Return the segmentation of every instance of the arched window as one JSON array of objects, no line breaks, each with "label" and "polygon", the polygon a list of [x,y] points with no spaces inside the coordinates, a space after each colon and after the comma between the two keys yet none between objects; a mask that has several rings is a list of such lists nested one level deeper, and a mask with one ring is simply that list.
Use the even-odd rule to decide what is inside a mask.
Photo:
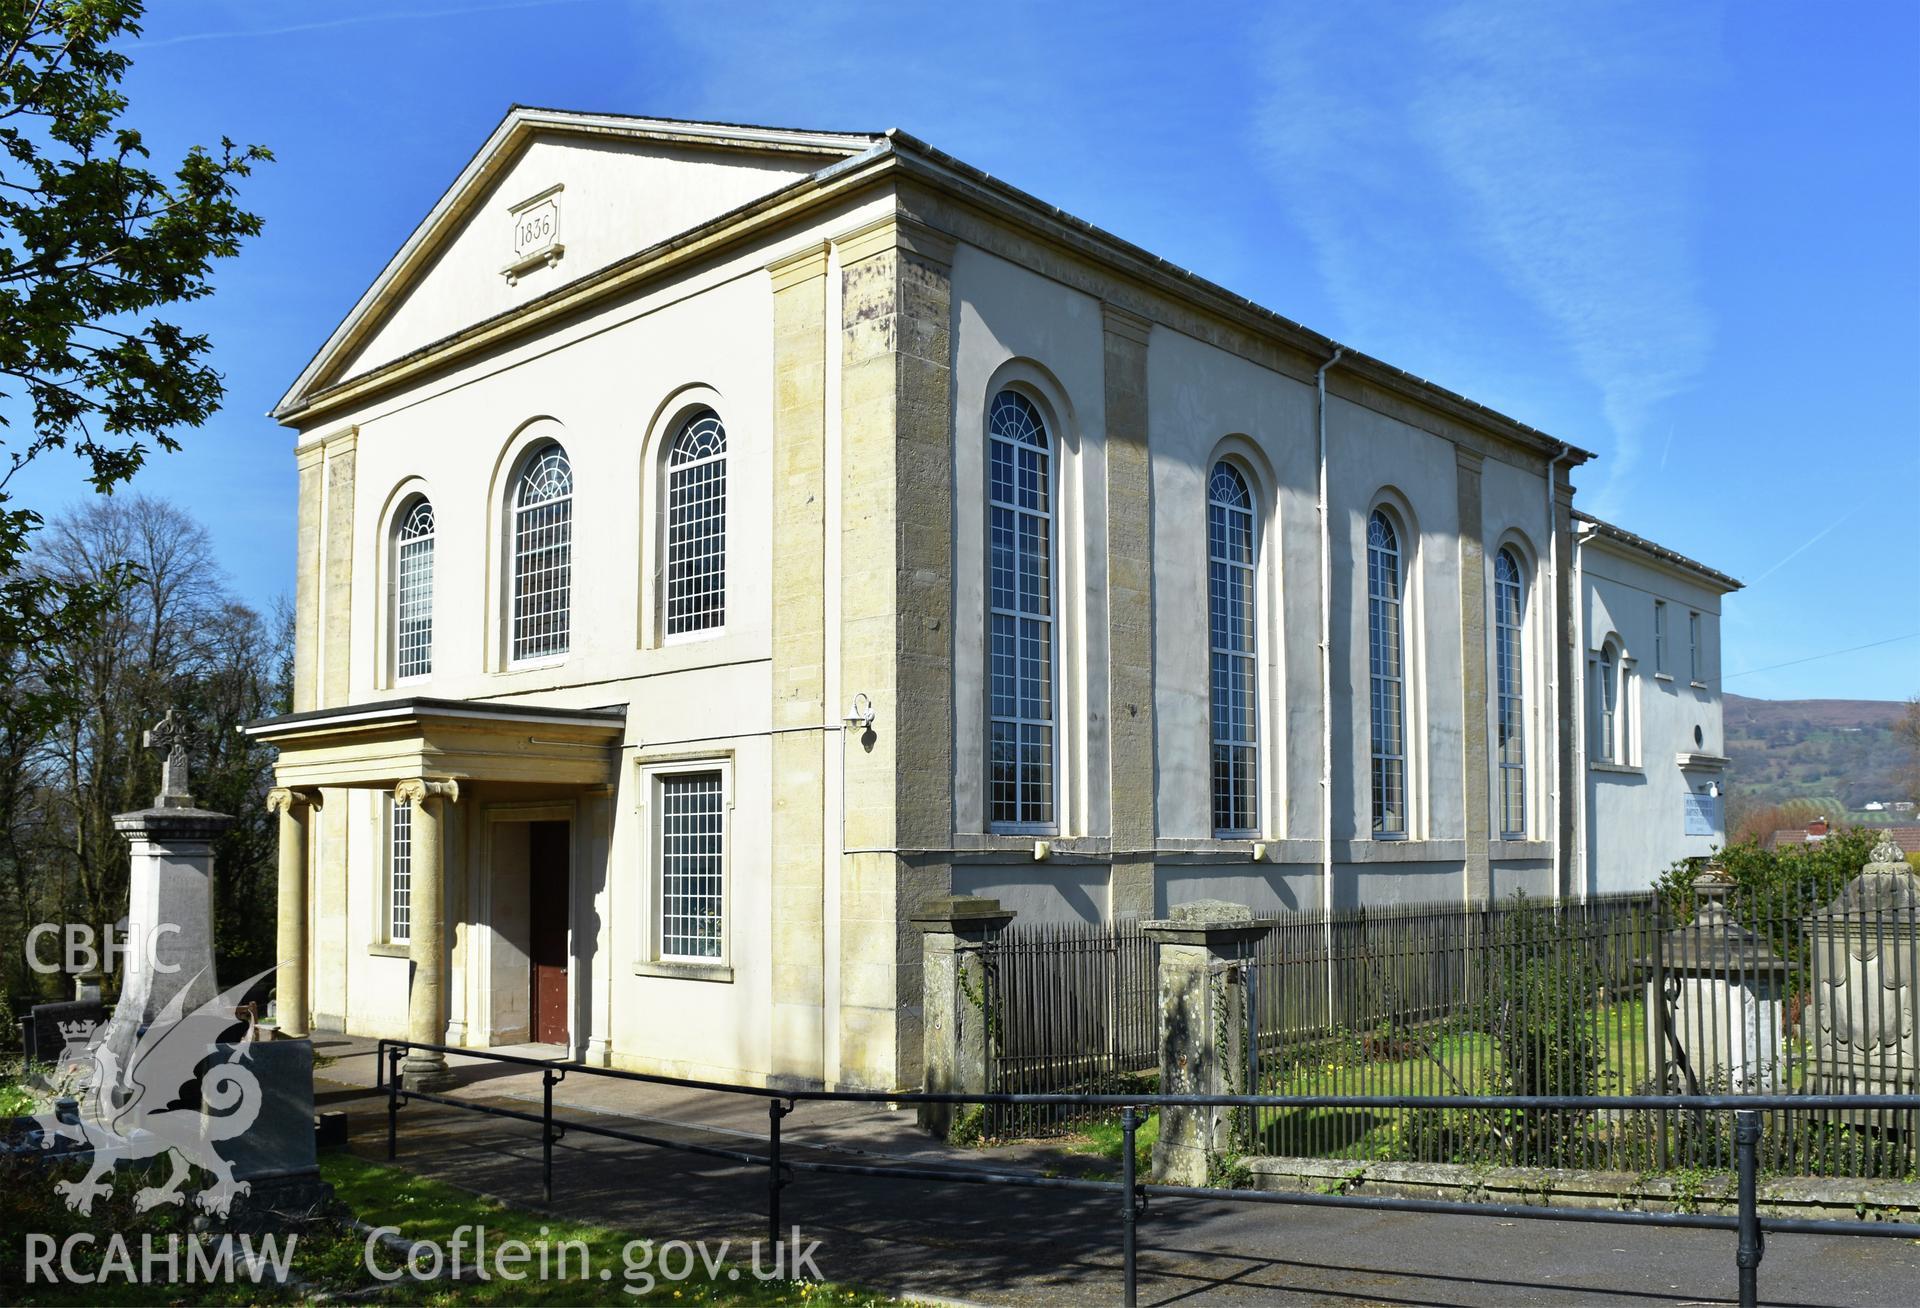
[{"label": "arched window", "polygon": [[1033,403],[1009,390],[994,397],[989,416],[990,662],[989,819],[996,826],[1050,826],[1054,820],[1054,625],[1052,609],[1053,515],[1051,449],[1045,425]]},{"label": "arched window", "polygon": [[396,680],[425,676],[433,671],[433,617],[435,517],[432,502],[420,496],[397,519],[393,558],[393,628],[394,674]]},{"label": "arched window", "polygon": [[725,624],[726,575],[726,431],[715,412],[705,408],[692,415],[681,428],[668,453],[666,486],[664,614],[667,636],[720,628]]},{"label": "arched window", "polygon": [[1512,549],[1500,549],[1495,564],[1495,613],[1496,753],[1499,779],[1500,831],[1505,838],[1523,838],[1526,832],[1525,705],[1523,638],[1527,589],[1525,575]]},{"label": "arched window", "polygon": [[1621,754],[1618,745],[1619,709],[1619,673],[1617,653],[1610,641],[1601,650],[1596,681],[1596,754],[1599,761],[1606,763],[1620,762]]},{"label": "arched window", "polygon": [[1404,671],[1402,620],[1403,578],[1402,556],[1395,526],[1384,511],[1376,509],[1369,518],[1367,539],[1370,702],[1372,832],[1377,837],[1404,837],[1407,833],[1407,808]]},{"label": "arched window", "polygon": [[1213,466],[1208,485],[1208,595],[1211,692],[1212,810],[1216,835],[1246,834],[1258,829],[1257,676],[1256,666],[1255,525],[1253,501],[1244,477],[1231,463],[1223,461]]},{"label": "arched window", "polygon": [[515,661],[563,656],[570,647],[572,516],[573,483],[569,459],[560,444],[546,443],[529,454],[515,487],[512,512],[511,658]]}]

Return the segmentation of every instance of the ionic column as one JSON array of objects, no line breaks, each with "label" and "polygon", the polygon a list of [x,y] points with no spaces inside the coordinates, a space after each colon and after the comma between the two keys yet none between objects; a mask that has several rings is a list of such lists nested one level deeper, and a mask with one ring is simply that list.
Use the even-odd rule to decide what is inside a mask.
[{"label": "ionic column", "polygon": [[293,1038],[309,1035],[309,902],[311,831],[311,813],[322,805],[319,791],[278,787],[269,790],[266,801],[269,811],[278,813],[278,890],[276,1012],[279,1033]]},{"label": "ionic column", "polygon": [[[395,785],[393,801],[412,806],[410,871],[411,919],[409,952],[412,966],[412,985],[409,1001],[408,1040],[423,1044],[444,1044],[448,1026],[445,847],[442,828],[443,803],[458,802],[458,783],[451,780],[406,779]],[[403,1086],[408,1089],[430,1091],[450,1083],[451,1077],[444,1055],[434,1050],[413,1050],[402,1063]]]}]

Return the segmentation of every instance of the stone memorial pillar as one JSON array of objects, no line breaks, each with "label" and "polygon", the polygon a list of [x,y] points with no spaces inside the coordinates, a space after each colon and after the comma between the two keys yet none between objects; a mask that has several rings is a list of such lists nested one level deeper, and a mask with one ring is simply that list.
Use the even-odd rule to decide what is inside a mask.
[{"label": "stone memorial pillar", "polygon": [[[452,780],[412,779],[401,781],[394,789],[394,802],[412,805],[411,850],[411,923],[409,953],[412,964],[412,986],[409,998],[408,1040],[429,1044],[445,1043],[448,1027],[445,842],[442,823],[450,806],[458,800],[458,783]],[[409,1090],[431,1091],[445,1086],[453,1080],[443,1053],[416,1049],[402,1063],[403,1085]]]},{"label": "stone memorial pillar", "polygon": [[312,812],[321,806],[320,792],[277,787],[269,791],[266,802],[269,810],[279,815],[278,858],[276,1017],[278,1034],[289,1037],[307,1036],[309,1023],[309,900]]},{"label": "stone memorial pillar", "polygon": [[[1813,1093],[1860,1094],[1910,1094],[1920,1087],[1920,1025],[1914,1021],[1920,965],[1920,884],[1899,845],[1888,836],[1879,840],[1862,871],[1826,908],[1810,916],[1807,924],[1812,956],[1811,1055],[1806,1088]],[[1842,1112],[1840,1119],[1910,1133],[1920,1125],[1912,1113]]]},{"label": "stone memorial pillar", "polygon": [[[1225,1094],[1252,1093],[1247,1083],[1246,1044],[1249,1017],[1246,966],[1242,958],[1248,947],[1271,931],[1271,924],[1254,922],[1248,906],[1204,899],[1174,908],[1167,919],[1144,922],[1143,928],[1159,945],[1159,995],[1161,1026],[1161,1085],[1163,1093]],[[1238,1151],[1235,1129],[1243,1114],[1226,1108],[1163,1108],[1152,1164],[1154,1181],[1182,1185],[1206,1185],[1213,1158]]]},{"label": "stone memorial pillar", "polygon": [[[956,896],[935,899],[911,920],[922,934],[923,992],[924,1089],[931,1092],[984,1093],[995,1089],[991,1021],[988,1006],[991,1000],[986,964],[987,947],[1016,915],[993,898]],[[923,1129],[945,1138],[955,1133],[955,1124],[978,1119],[979,1106],[921,1105],[918,1120]]]},{"label": "stone memorial pillar", "polygon": [[115,1025],[137,1030],[153,1022],[183,990],[182,1012],[188,1012],[216,998],[211,914],[213,859],[210,843],[234,821],[229,815],[195,807],[188,790],[187,730],[169,713],[144,737],[149,746],[166,751],[161,788],[151,808],[114,815],[114,826],[131,844],[127,951]]}]

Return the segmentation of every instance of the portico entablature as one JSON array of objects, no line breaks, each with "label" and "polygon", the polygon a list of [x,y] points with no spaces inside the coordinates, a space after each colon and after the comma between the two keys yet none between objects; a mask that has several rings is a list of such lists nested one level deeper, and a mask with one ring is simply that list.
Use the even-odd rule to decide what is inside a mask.
[{"label": "portico entablature", "polygon": [[344,787],[391,789],[400,782],[420,778],[566,786],[603,786],[613,782],[625,724],[625,709],[574,709],[413,698],[296,713],[246,724],[244,734],[280,750],[274,778],[281,788]]}]

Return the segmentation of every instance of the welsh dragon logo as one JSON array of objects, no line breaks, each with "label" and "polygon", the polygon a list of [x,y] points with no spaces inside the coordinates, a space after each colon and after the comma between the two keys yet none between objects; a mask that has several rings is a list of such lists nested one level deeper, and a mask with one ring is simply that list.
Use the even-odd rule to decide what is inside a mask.
[{"label": "welsh dragon logo", "polygon": [[[193,985],[181,986],[161,1014],[142,1032],[123,1007],[80,1048],[68,1047],[62,1066],[78,1063],[84,1085],[77,1124],[46,1113],[36,1116],[45,1149],[65,1138],[93,1152],[87,1176],[55,1185],[71,1209],[90,1216],[93,1200],[113,1192],[106,1175],[117,1163],[171,1155],[171,1174],[163,1185],[143,1187],[134,1197],[137,1211],[185,1201],[181,1188],[195,1165],[214,1175],[215,1184],[198,1195],[198,1204],[209,1213],[226,1216],[235,1197],[248,1193],[249,1183],[234,1179],[232,1165],[215,1150],[215,1143],[242,1135],[258,1117],[261,1095],[257,1077],[248,1067],[250,1029],[226,1057],[201,1072],[215,1045],[230,1037],[236,1024],[236,1008],[254,984],[274,969],[269,969],[188,1012],[181,1011]],[[198,1078],[199,1108],[183,1107],[178,1102]]]}]

